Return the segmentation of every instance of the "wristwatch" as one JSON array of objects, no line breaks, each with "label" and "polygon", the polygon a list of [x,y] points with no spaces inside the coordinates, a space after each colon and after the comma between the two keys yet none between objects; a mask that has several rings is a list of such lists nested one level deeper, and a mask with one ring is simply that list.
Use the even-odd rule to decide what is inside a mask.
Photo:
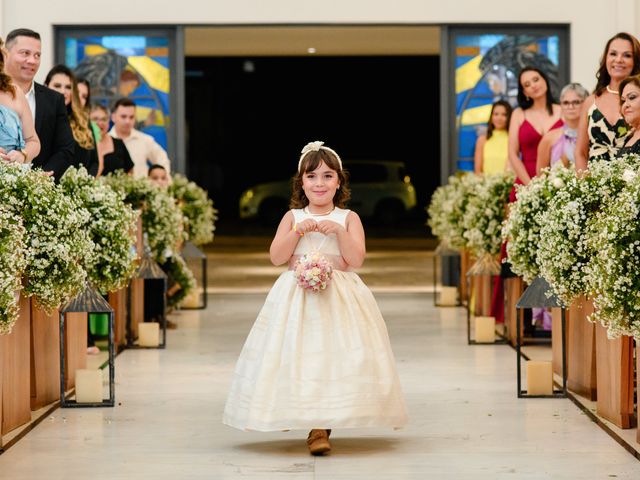
[{"label": "wristwatch", "polygon": [[21,149],[19,149],[19,151],[23,156],[24,158],[23,163],[27,163],[28,158],[27,151],[23,148]]}]

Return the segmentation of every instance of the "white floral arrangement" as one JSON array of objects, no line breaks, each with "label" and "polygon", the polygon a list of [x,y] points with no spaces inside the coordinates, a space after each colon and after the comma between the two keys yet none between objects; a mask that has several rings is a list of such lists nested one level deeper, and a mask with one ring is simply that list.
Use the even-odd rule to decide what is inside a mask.
[{"label": "white floral arrangement", "polygon": [[97,180],[89,174],[83,166],[79,170],[71,166],[60,180],[60,186],[69,197],[89,212],[89,222],[82,228],[88,232],[93,243],[92,254],[85,266],[91,284],[103,294],[123,288],[133,276],[137,267],[135,251],[131,248],[135,241],[135,230],[136,218],[131,206],[125,203],[122,193],[117,192],[103,181]]},{"label": "white floral arrangement", "polygon": [[595,161],[590,163],[589,172],[584,178],[572,177],[568,179],[563,187],[558,189],[549,203],[549,209],[540,218],[541,227],[537,258],[541,274],[549,283],[560,300],[568,305],[577,295],[590,295],[592,291],[590,284],[589,264],[596,253],[589,241],[590,236],[597,234],[595,222],[597,213],[605,206],[611,204],[626,184],[623,175],[624,171],[637,169],[638,158],[628,156],[610,161]]},{"label": "white floral arrangement", "polygon": [[537,257],[540,247],[541,216],[549,209],[549,203],[559,189],[565,186],[567,182],[575,177],[575,171],[564,167],[559,163],[553,168],[544,170],[540,175],[533,177],[528,185],[516,185],[517,200],[510,204],[508,216],[504,224],[502,234],[506,245],[507,257],[513,272],[522,277],[525,282],[529,284],[540,274]]},{"label": "white floral arrangement", "polygon": [[20,216],[12,212],[3,204],[0,208],[0,335],[9,334],[19,315],[19,293],[22,287],[21,282],[22,276],[26,267],[25,242],[25,230]]},{"label": "white floral arrangement", "polygon": [[595,310],[589,319],[598,321],[608,329],[608,337],[614,338],[624,335],[640,338],[640,180],[638,173],[639,159],[627,159],[623,162],[629,166],[620,172],[620,168],[612,169],[611,174],[622,180],[623,186],[615,198],[605,204],[596,214],[592,224],[592,233],[589,237],[588,244],[593,255],[587,269]]},{"label": "white floral arrangement", "polygon": [[481,182],[482,177],[469,172],[461,173],[449,177],[448,184],[434,196],[428,208],[430,227],[436,229],[435,234],[450,247],[456,249],[466,248],[467,240],[464,236],[465,228],[463,222],[466,209],[469,201],[476,191],[477,185]]},{"label": "white floral arrangement", "polygon": [[36,298],[37,302],[45,311],[50,312],[78,293],[85,283],[86,273],[83,267],[92,255],[92,244],[86,231],[82,227],[89,221],[89,214],[85,209],[79,208],[72,199],[68,198],[60,188],[54,184],[53,179],[42,172],[34,170],[24,170],[19,166],[0,163],[0,198],[3,204],[15,214],[21,217],[27,235],[26,244],[25,294]]},{"label": "white floral arrangement", "polygon": [[185,230],[190,241],[195,245],[203,245],[209,243],[213,240],[215,225],[218,211],[213,207],[213,202],[208,196],[207,192],[192,181],[190,181],[184,176],[180,174],[174,174],[172,177],[173,182],[169,187],[169,193],[177,202],[185,218]]},{"label": "white floral arrangement", "polygon": [[466,240],[466,246],[475,257],[479,259],[486,255],[496,257],[500,252],[502,241],[502,225],[506,216],[506,208],[515,178],[512,173],[500,173],[492,175],[482,175],[478,181],[474,182],[475,188],[473,193],[469,195],[462,222],[464,229],[463,236]]},{"label": "white floral arrangement", "polygon": [[132,206],[132,208],[142,210],[142,222],[143,230],[147,235],[148,245],[155,260],[162,263],[170,256],[176,254],[179,242],[184,239],[183,220],[183,215],[173,198],[169,195],[167,191],[153,184],[146,178],[136,178],[120,172],[103,177],[105,182],[123,195],[125,202]]}]

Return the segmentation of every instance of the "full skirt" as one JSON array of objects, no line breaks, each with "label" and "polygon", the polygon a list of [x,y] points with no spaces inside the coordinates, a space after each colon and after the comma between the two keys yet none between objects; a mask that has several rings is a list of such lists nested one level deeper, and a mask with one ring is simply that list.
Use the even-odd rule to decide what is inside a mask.
[{"label": "full skirt", "polygon": [[223,423],[242,430],[274,431],[321,428],[391,427],[400,428],[407,422],[407,414],[385,323],[373,295],[355,272],[335,271],[327,290],[313,293],[298,286],[291,270],[280,276],[270,291],[244,345],[237,363],[223,417]]}]

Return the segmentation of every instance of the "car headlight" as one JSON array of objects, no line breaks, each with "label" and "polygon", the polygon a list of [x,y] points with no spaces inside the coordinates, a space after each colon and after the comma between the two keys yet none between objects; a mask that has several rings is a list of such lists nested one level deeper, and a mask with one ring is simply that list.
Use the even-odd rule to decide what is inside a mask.
[{"label": "car headlight", "polygon": [[242,196],[245,201],[251,200],[254,196],[254,192],[252,189],[248,189],[250,190],[245,191]]}]

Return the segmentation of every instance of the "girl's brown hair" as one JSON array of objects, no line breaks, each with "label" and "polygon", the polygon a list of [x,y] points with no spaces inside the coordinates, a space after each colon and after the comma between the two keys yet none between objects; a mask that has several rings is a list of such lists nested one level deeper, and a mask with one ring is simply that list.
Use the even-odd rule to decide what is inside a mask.
[{"label": "girl's brown hair", "polygon": [[12,81],[11,77],[5,73],[4,58],[4,42],[0,38],[0,91],[9,93],[14,99],[16,96],[16,88]]},{"label": "girl's brown hair", "polygon": [[606,67],[606,61],[610,46],[614,40],[619,39],[629,41],[632,47],[633,67],[630,76],[636,75],[640,73],[640,43],[636,37],[626,32],[619,32],[608,40],[605,47],[596,76],[597,80],[597,84],[594,90],[594,93],[596,97],[601,95],[609,84],[611,79]]},{"label": "girl's brown hair", "polygon": [[307,172],[313,171],[319,167],[321,163],[325,163],[329,168],[337,172],[339,183],[339,188],[336,192],[333,201],[334,206],[341,208],[345,208],[351,196],[348,184],[348,172],[340,167],[341,165],[337,158],[330,152],[321,148],[320,150],[307,153],[302,160],[299,171],[292,179],[292,195],[289,206],[296,209],[303,208],[307,206],[309,202],[302,187],[303,177]]}]

